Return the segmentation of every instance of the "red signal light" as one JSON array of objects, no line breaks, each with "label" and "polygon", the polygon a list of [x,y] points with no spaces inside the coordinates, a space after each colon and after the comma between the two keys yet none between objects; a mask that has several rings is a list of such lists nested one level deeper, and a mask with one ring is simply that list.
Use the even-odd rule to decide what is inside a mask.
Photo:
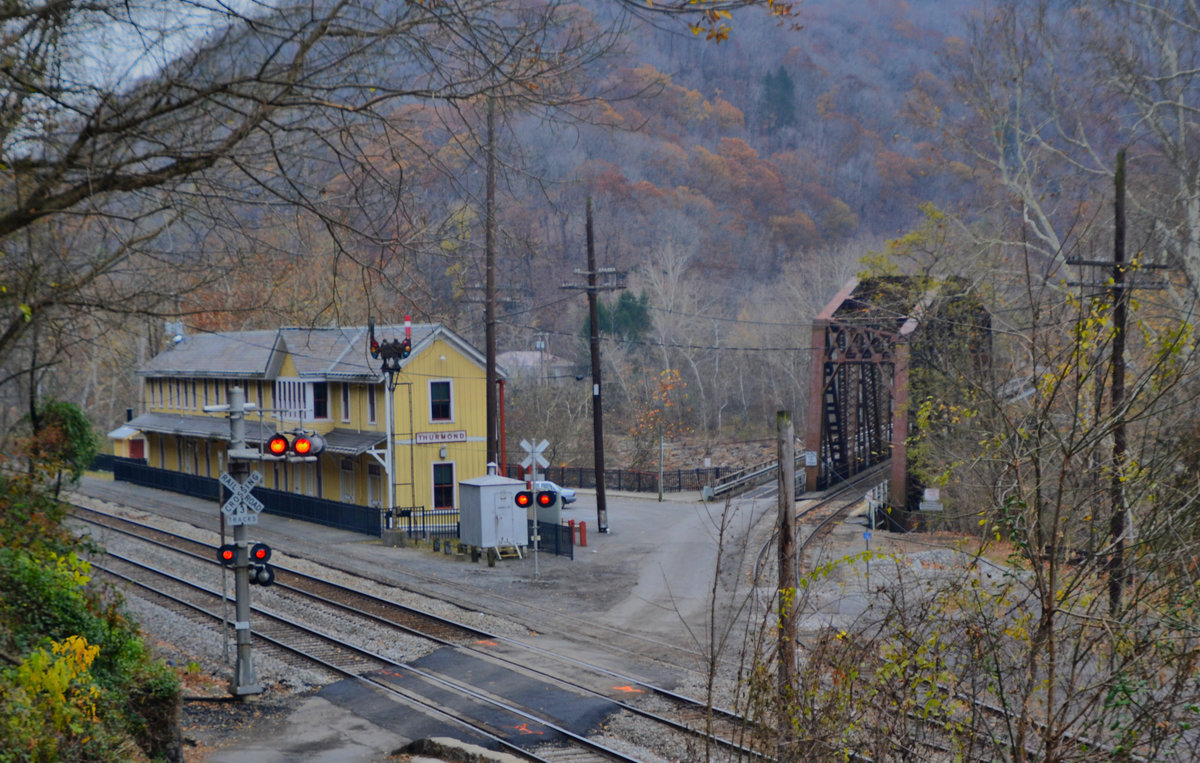
[{"label": "red signal light", "polygon": [[309,455],[312,450],[312,441],[305,437],[301,436],[293,442],[293,449],[296,454],[303,456]]},{"label": "red signal light", "polygon": [[218,552],[218,560],[223,564],[229,566],[233,565],[236,560],[236,545],[232,544],[226,544],[219,547]]},{"label": "red signal light", "polygon": [[554,492],[542,491],[537,494],[537,500],[540,507],[548,507],[553,505],[556,499]]},{"label": "red signal light", "polygon": [[289,448],[289,443],[286,437],[280,434],[277,434],[268,441],[268,450],[272,455],[281,456],[285,455]]},{"label": "red signal light", "polygon": [[519,491],[515,497],[515,502],[518,507],[523,508],[529,507],[533,502],[533,497],[531,491]]},{"label": "red signal light", "polygon": [[272,551],[266,543],[257,543],[250,549],[250,560],[254,563],[264,563],[270,560]]}]

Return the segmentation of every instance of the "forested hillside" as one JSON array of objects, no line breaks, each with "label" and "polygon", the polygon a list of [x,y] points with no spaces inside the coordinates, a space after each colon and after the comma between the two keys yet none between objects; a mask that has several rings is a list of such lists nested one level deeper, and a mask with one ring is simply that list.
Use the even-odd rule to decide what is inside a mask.
[{"label": "forested hillside", "polygon": [[[542,32],[572,64],[532,71],[516,91],[495,97],[494,159],[499,180],[494,212],[501,301],[500,351],[529,349],[541,338],[550,353],[586,364],[580,337],[586,311],[580,292],[561,289],[584,264],[584,198],[594,199],[599,263],[627,274],[628,295],[641,299],[647,311],[638,331],[604,347],[614,383],[610,412],[620,433],[652,395],[661,371],[677,369],[691,405],[677,428],[710,440],[759,432],[779,406],[803,411],[800,392],[808,323],[815,310],[856,268],[858,258],[912,226],[922,202],[957,205],[970,198],[969,171],[942,158],[942,136],[922,112],[942,108],[915,93],[940,87],[938,55],[957,38],[968,3],[808,3],[790,20],[744,10],[725,41],[705,40],[674,17],[622,16],[611,2],[562,7]],[[250,133],[250,150],[228,170],[206,174],[202,184],[159,197],[178,215],[148,238],[140,285],[109,280],[86,302],[122,306],[115,318],[101,307],[53,328],[57,392],[84,404],[103,428],[139,404],[132,372],[140,360],[162,348],[164,321],[179,320],[191,331],[394,320],[405,314],[443,322],[481,345],[487,102],[478,94],[444,100],[422,97],[422,53],[406,57],[363,56],[380,78],[414,85],[379,106],[371,118],[298,112],[272,137]],[[117,216],[161,224],[145,195]],[[234,38],[215,44],[203,65],[216,70],[240,43]],[[50,233],[65,247],[77,247],[93,235],[69,226]],[[430,57],[425,65],[463,85],[464,73]],[[108,247],[147,233],[135,224]]]}]

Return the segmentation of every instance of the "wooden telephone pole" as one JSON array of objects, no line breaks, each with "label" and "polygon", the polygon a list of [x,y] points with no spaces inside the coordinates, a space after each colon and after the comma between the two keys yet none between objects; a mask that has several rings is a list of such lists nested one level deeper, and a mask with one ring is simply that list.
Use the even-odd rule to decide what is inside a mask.
[{"label": "wooden telephone pole", "polygon": [[[598,291],[624,289],[623,281],[624,273],[620,273],[614,268],[597,269],[595,253],[592,202],[590,195],[586,201],[586,233],[587,271],[575,271],[575,275],[586,275],[587,285],[563,284],[563,289],[581,289],[587,292],[588,298],[590,331],[589,337],[592,377],[594,468],[596,479],[597,516],[598,532],[607,533],[608,529],[604,471],[603,419],[599,334]],[[607,278],[605,283],[600,283],[600,276]]]}]

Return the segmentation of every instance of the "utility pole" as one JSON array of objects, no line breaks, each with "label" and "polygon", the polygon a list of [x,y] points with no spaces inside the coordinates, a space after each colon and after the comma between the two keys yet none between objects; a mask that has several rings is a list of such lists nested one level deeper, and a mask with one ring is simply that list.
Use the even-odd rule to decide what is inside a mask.
[{"label": "utility pole", "polygon": [[[778,502],[778,591],[779,609],[777,654],[778,686],[777,695],[786,703],[793,695],[795,681],[796,607],[795,530],[795,451],[794,428],[790,411],[777,411]],[[794,737],[789,714],[783,712],[780,733],[781,754],[786,751]]]},{"label": "utility pole", "polygon": [[[1123,480],[1128,460],[1125,415],[1126,392],[1125,375],[1125,347],[1129,300],[1132,289],[1163,289],[1162,283],[1145,282],[1133,283],[1129,278],[1126,256],[1125,168],[1126,150],[1122,148],[1117,152],[1114,176],[1114,244],[1112,261],[1070,259],[1067,264],[1104,268],[1108,270],[1107,296],[1113,307],[1113,333],[1111,355],[1110,410],[1112,418],[1112,450],[1110,464],[1109,500],[1111,504],[1108,538],[1112,545],[1105,566],[1108,577],[1109,611],[1115,617],[1119,612],[1124,589],[1130,580],[1125,562],[1127,511]],[[1137,262],[1137,270],[1166,270],[1167,265]],[[1097,390],[1097,415],[1100,411],[1101,391]],[[1096,286],[1083,282],[1072,282],[1067,285]]]},{"label": "utility pole", "polygon": [[486,140],[485,239],[485,313],[486,373],[486,462],[498,462],[499,448],[496,357],[497,353],[496,330],[495,235],[495,184],[496,180],[494,135],[495,99],[489,95],[487,105]]},{"label": "utility pole", "polygon": [[1110,615],[1118,615],[1127,575],[1124,562],[1126,511],[1123,484],[1127,453],[1126,430],[1123,410],[1125,394],[1125,335],[1127,320],[1128,292],[1125,281],[1125,148],[1118,150],[1115,175],[1114,226],[1114,256],[1110,291],[1113,304],[1114,335],[1112,353],[1111,408],[1114,415],[1112,469],[1110,480],[1110,493],[1112,504],[1110,530],[1113,546],[1109,572],[1109,593]]},{"label": "utility pole", "polygon": [[[596,476],[597,517],[598,532],[608,533],[603,435],[603,420],[599,333],[598,292],[602,290],[612,290],[625,288],[621,281],[624,275],[613,268],[598,269],[596,265],[592,201],[590,195],[586,201],[586,231],[587,271],[575,271],[576,275],[587,275],[587,285],[563,284],[562,289],[585,289],[588,295],[589,317],[589,340],[592,377],[594,468]],[[602,274],[609,279],[607,283],[601,284],[598,277]]]}]

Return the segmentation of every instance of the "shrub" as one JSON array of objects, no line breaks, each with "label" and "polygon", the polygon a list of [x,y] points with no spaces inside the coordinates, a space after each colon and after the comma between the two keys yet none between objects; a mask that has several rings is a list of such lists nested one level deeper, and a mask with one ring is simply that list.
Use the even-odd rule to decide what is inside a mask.
[{"label": "shrub", "polygon": [[90,577],[90,564],[76,553],[81,547],[58,525],[64,513],[59,503],[31,486],[33,479],[0,481],[0,608],[0,648],[14,665],[0,673],[0,760],[120,760],[179,756],[178,716],[180,697],[179,679],[161,662],[151,656],[140,639],[137,626],[121,611],[119,599],[105,599]]}]

